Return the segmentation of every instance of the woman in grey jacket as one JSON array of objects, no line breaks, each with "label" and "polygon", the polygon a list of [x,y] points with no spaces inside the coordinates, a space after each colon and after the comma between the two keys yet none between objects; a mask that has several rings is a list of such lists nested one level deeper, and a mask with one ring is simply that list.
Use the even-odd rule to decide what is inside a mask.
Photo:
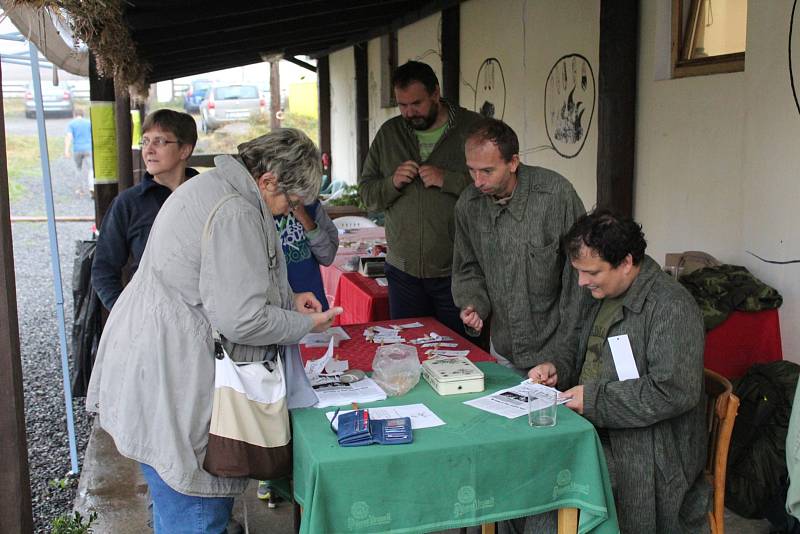
[{"label": "woman in grey jacket", "polygon": [[[214,383],[213,329],[224,336],[230,356],[236,361],[260,361],[268,345],[293,345],[308,332],[325,330],[342,308],[321,312],[320,302],[310,293],[294,294],[291,290],[273,216],[287,213],[290,203],[312,201],[318,193],[321,177],[319,152],[307,136],[298,130],[282,129],[239,145],[239,158],[217,156],[214,169],[196,176],[170,196],[155,220],[139,269],[114,306],[101,340],[87,398],[87,409],[98,412],[100,424],[113,438],[120,454],[140,462],[154,500],[155,533],[217,533],[225,531],[234,497],[245,489],[248,479],[216,477],[203,470],[211,413]],[[303,396],[296,386],[309,386],[299,372],[292,376],[292,368],[300,369],[298,350],[286,350],[289,407],[314,403],[314,396]]]}]

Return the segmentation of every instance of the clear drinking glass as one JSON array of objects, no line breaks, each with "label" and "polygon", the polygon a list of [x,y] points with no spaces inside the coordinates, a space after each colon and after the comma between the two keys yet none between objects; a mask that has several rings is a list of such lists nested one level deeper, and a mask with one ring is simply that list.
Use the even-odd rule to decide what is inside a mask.
[{"label": "clear drinking glass", "polygon": [[556,425],[557,419],[557,396],[555,395],[544,397],[538,397],[531,395],[528,399],[528,421],[530,426],[537,428],[551,427]]}]

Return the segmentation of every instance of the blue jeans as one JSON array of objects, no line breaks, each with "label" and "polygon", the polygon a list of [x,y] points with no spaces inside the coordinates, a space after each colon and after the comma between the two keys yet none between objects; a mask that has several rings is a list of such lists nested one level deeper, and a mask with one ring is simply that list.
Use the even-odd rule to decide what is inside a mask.
[{"label": "blue jeans", "polygon": [[230,497],[200,497],[185,495],[174,490],[165,483],[153,468],[145,464],[139,464],[148,485],[153,503],[153,522],[154,534],[224,534],[231,515],[234,499]]},{"label": "blue jeans", "polygon": [[439,321],[462,337],[466,336],[463,323],[460,318],[460,310],[454,305],[451,289],[451,277],[425,278],[416,278],[387,263],[384,268],[388,284],[390,315],[391,319],[431,316],[435,316]]}]

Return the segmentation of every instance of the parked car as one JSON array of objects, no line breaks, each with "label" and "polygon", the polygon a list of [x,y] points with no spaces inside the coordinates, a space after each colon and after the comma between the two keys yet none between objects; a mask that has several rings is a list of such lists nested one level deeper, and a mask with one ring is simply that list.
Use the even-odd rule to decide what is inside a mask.
[{"label": "parked car", "polygon": [[[72,91],[65,83],[55,86],[50,82],[41,81],[43,106],[46,117],[48,114],[55,115],[59,115],[71,117],[73,114],[74,107]],[[25,116],[28,118],[36,118],[36,105],[34,99],[34,90],[32,84],[28,84],[26,88],[25,97]]]},{"label": "parked car", "polygon": [[183,106],[186,113],[199,112],[199,105],[206,96],[208,90],[213,83],[209,80],[195,80],[190,83],[189,89],[184,94],[184,99]]},{"label": "parked car", "polygon": [[242,84],[238,85],[212,85],[209,89],[205,99],[200,103],[201,129],[204,133],[208,133],[228,123],[247,121],[258,117],[264,112],[265,102],[261,96],[257,85]]}]

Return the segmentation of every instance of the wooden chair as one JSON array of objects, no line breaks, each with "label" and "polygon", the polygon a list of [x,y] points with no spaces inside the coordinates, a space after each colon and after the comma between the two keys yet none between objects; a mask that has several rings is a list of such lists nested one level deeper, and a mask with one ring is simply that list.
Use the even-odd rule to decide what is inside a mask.
[{"label": "wooden chair", "polygon": [[705,384],[705,392],[707,397],[706,412],[706,419],[708,434],[708,449],[705,473],[713,489],[713,500],[712,509],[708,515],[710,529],[712,534],[724,534],[724,506],[726,471],[730,440],[740,400],[732,392],[732,386],[729,380],[713,371],[704,368]]}]

